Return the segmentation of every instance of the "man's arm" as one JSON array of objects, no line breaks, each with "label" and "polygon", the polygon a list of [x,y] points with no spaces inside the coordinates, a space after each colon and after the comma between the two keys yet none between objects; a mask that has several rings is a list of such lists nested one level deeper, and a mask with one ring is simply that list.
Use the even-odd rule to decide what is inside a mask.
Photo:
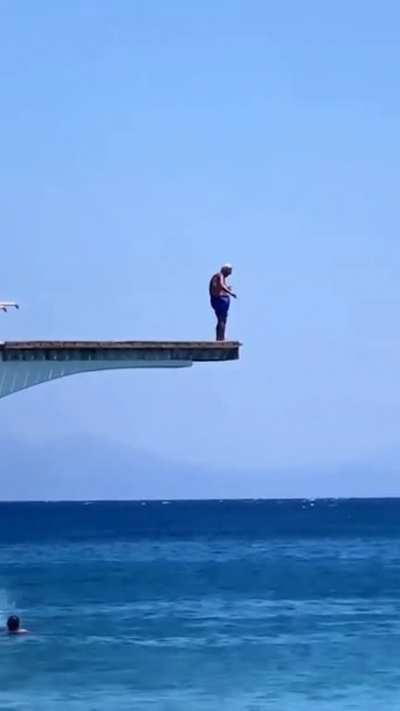
[{"label": "man's arm", "polygon": [[220,286],[223,291],[228,295],[234,297],[232,298],[237,298],[237,295],[234,293],[229,285],[227,285],[225,279],[222,274],[219,275],[220,279]]}]

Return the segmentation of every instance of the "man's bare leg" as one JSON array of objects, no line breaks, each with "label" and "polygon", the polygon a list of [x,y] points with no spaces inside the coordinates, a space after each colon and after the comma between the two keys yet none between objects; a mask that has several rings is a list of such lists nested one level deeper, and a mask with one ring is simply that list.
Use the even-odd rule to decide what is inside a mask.
[{"label": "man's bare leg", "polygon": [[216,331],[216,340],[219,341],[223,341],[225,340],[226,320],[219,318],[218,321]]}]

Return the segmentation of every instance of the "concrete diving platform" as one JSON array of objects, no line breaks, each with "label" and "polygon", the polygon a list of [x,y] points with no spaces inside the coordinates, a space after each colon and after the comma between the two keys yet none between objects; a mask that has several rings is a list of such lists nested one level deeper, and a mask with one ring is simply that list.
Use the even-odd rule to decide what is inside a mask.
[{"label": "concrete diving platform", "polygon": [[105,370],[135,368],[172,368],[191,367],[193,363],[231,361],[238,360],[240,346],[239,342],[170,341],[25,341],[0,343],[0,398],[21,390],[55,379],[79,373]]}]

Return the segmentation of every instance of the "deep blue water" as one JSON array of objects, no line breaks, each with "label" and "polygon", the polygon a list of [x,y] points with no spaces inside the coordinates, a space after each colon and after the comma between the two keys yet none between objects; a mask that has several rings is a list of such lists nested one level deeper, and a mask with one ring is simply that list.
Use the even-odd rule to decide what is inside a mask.
[{"label": "deep blue water", "polygon": [[384,500],[149,502],[131,502],[0,504],[0,621],[3,625],[8,614],[18,612],[31,634],[18,638],[0,637],[0,709],[38,711],[201,710],[361,710],[400,709],[400,500]]}]

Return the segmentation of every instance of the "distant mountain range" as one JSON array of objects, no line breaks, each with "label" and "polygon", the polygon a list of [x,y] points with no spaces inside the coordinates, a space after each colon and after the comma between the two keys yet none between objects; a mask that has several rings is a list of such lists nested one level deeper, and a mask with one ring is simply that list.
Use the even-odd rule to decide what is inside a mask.
[{"label": "distant mountain range", "polygon": [[307,469],[272,469],[267,467],[249,471],[215,468],[159,459],[150,453],[99,438],[83,435],[50,441],[45,444],[2,434],[0,438],[1,456],[0,500],[104,499],[181,498],[254,498],[396,496],[400,496],[400,450],[394,448],[338,465],[316,465]]}]

